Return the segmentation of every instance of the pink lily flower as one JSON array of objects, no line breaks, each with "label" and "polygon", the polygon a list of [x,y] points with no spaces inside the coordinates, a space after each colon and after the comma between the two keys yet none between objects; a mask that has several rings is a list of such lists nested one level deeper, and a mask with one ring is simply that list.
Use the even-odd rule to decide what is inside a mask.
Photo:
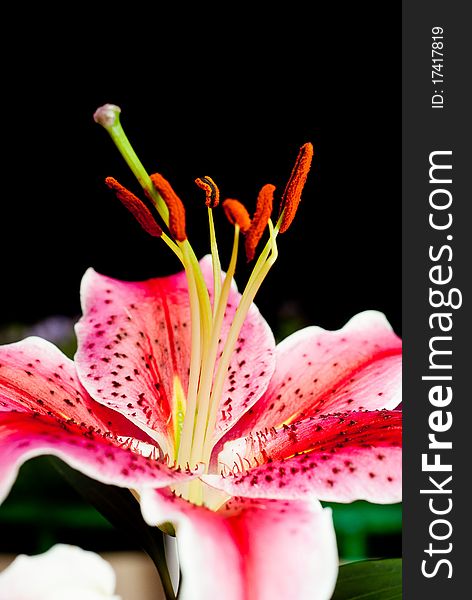
[{"label": "pink lily flower", "polygon": [[[136,283],[118,281],[89,270],[84,277],[81,290],[83,316],[77,326],[78,350],[73,364],[48,342],[35,338],[0,348],[0,502],[7,494],[23,461],[39,454],[53,454],[89,476],[103,482],[133,489],[140,501],[144,518],[150,525],[175,524],[184,581],[179,597],[199,599],[225,596],[226,600],[292,598],[329,599],[337,576],[336,542],[329,509],[322,509],[318,500],[349,502],[356,499],[385,503],[401,500],[401,412],[392,410],[400,403],[401,344],[383,315],[372,310],[356,316],[341,330],[330,332],[314,326],[295,333],[276,347],[272,332],[253,303],[254,296],[277,256],[276,236],[289,228],[311,163],[312,147],[307,143],[301,150],[282,198],[280,215],[275,227],[270,219],[274,186],[263,186],[253,219],[237,200],[227,200],[223,207],[234,228],[234,246],[227,273],[221,270],[211,213],[219,201],[219,191],[209,176],[196,181],[206,191],[213,254],[198,263],[186,236],[184,207],[169,184],[158,173],[150,178],[130,161],[149,198],[153,201],[171,235],[165,234],[144,203],[112,179],[107,182],[148,233],[163,239],[185,268],[176,275]],[[241,295],[233,282],[240,234],[244,233],[247,257],[253,258],[259,241],[267,226],[270,236]],[[106,105],[95,116],[121,148],[124,144],[116,106]]]}]

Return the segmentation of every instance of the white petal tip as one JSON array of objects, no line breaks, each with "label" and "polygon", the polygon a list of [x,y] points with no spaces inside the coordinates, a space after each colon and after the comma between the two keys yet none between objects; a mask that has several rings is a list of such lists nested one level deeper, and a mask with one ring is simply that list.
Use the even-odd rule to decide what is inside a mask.
[{"label": "white petal tip", "polygon": [[33,556],[19,555],[8,568],[0,574],[0,600],[18,598],[30,598],[34,600],[50,599],[57,600],[64,598],[77,598],[95,600],[121,600],[115,593],[115,574],[110,564],[93,552],[85,551],[80,548],[63,544],[58,544],[43,554]]}]

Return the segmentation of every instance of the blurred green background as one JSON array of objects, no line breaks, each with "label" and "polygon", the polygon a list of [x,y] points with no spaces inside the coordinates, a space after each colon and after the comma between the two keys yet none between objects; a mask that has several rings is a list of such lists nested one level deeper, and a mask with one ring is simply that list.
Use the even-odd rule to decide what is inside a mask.
[{"label": "blurred green background", "polygon": [[[39,457],[28,462],[21,468],[19,476],[8,498],[0,508],[0,553],[20,553],[33,554],[45,551],[55,543],[68,543],[78,545],[97,552],[136,550],[140,549],[134,540],[127,537],[111,526],[105,518],[82,498],[61,476],[52,465],[48,457]],[[348,561],[369,558],[401,557],[402,504],[388,505],[376,505],[365,502],[356,502],[351,504],[323,503],[332,508],[341,561]],[[33,334],[42,336],[57,344],[65,354],[72,357],[76,348],[73,326],[74,320],[66,317],[52,317],[33,326],[14,324],[0,330],[0,344],[9,343]],[[289,319],[285,314],[277,329],[278,339],[282,338],[304,325],[293,315]]]}]

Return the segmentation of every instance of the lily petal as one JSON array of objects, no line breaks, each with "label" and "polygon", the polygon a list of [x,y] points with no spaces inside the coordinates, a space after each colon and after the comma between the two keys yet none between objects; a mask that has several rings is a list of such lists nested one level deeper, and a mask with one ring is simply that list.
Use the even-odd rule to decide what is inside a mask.
[{"label": "lily petal", "polygon": [[186,480],[197,474],[177,471],[158,459],[160,450],[153,441],[120,414],[95,402],[81,385],[75,371],[74,364],[50,343],[39,338],[29,338],[20,342],[0,347],[0,503],[7,496],[15,480],[20,466],[27,460],[38,455],[51,454],[59,457],[71,466],[104,483],[136,488],[148,486],[160,487]]},{"label": "lily petal", "polygon": [[399,502],[402,496],[401,479],[402,472],[401,457],[401,411],[377,411],[355,412],[308,418],[281,429],[262,432],[227,443],[219,458],[223,476],[205,475],[201,478],[208,484],[231,495],[239,495],[258,498],[284,498],[295,499],[313,495],[323,501],[346,502],[362,499],[381,504]]},{"label": "lily petal", "polygon": [[375,311],[367,311],[354,316],[341,330],[327,331],[319,327],[308,327],[293,334],[280,343],[276,350],[276,370],[263,396],[240,420],[223,441],[240,437],[251,431],[274,427],[313,415],[359,410],[394,409],[401,401],[401,341],[393,331],[383,314]]},{"label": "lily petal", "polygon": [[154,454],[155,448],[129,438],[121,446],[118,440],[108,439],[85,428],[36,413],[28,413],[0,412],[0,503],[6,498],[17,476],[19,468],[27,460],[40,455],[55,455],[73,468],[98,481],[127,488],[139,489],[147,487],[161,487],[185,481],[198,475],[198,471],[183,471],[169,467],[166,463],[158,460]]},{"label": "lily petal", "polygon": [[330,509],[321,509],[317,502],[264,500],[234,498],[217,512],[193,505],[164,490],[155,492],[146,491],[141,501],[144,518],[151,526],[171,521],[175,527],[183,576],[183,589],[178,593],[181,600],[206,600],[210,598],[224,598],[228,600],[285,600],[293,598],[299,600],[328,600],[331,596],[336,580],[338,564],[335,536]]},{"label": "lily petal", "polygon": [[94,401],[83,387],[78,379],[74,363],[49,341],[36,337],[31,337],[16,343],[0,346],[0,412],[17,412],[36,413],[50,416],[67,423],[73,422],[96,432],[105,434],[112,431],[114,436],[135,437],[144,441],[153,442],[147,436],[119,413],[109,409]]},{"label": "lily petal", "polygon": [[[176,379],[186,396],[190,361],[191,329],[188,289],[185,273],[135,283],[119,281],[100,275],[89,268],[83,279],[81,292],[84,315],[76,327],[78,339],[78,351],[75,359],[80,379],[90,394],[99,402],[120,412],[138,426],[155,432],[155,438],[169,455],[173,455],[174,426],[173,422]],[[225,382],[221,408],[216,429],[218,438],[232,425],[242,413],[260,397],[266,388],[275,366],[275,343],[270,329],[254,305],[249,312],[240,334]],[[225,340],[240,298],[234,285],[230,293],[219,345],[219,354],[223,349]],[[206,257],[199,264],[212,297],[213,279],[211,259]]]},{"label": "lily petal", "polygon": [[141,282],[123,282],[96,273],[93,269],[89,269],[82,280],[81,293],[83,316],[76,326],[78,349],[75,359],[78,373],[82,383],[95,400],[120,412],[139,427],[144,425],[154,431],[155,438],[168,455],[173,455],[172,408],[174,392],[174,377],[178,378],[183,389],[187,389],[188,379],[187,373],[190,357],[190,320],[188,312],[187,288],[184,274]]},{"label": "lily petal", "polygon": [[0,573],[0,600],[62,600],[66,599],[97,600],[121,600],[118,596],[114,595],[116,577],[111,565],[95,553],[83,550],[77,547],[58,543],[45,553],[33,556],[19,555],[7,569]]}]

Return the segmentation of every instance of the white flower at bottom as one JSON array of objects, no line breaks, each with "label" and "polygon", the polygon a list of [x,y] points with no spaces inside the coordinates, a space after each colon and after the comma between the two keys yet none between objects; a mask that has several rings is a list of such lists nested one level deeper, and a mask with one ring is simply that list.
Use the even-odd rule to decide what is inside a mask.
[{"label": "white flower at bottom", "polygon": [[19,555],[7,569],[0,573],[0,600],[122,600],[114,594],[116,577],[111,565],[95,553],[70,545],[58,544],[43,554],[33,556]]}]

